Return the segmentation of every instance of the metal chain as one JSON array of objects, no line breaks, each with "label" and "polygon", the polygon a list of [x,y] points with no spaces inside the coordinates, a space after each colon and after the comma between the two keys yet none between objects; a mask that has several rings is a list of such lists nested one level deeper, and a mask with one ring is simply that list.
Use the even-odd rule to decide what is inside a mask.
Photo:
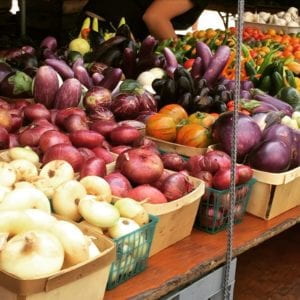
[{"label": "metal chain", "polygon": [[224,300],[230,300],[231,296],[230,275],[231,263],[233,255],[233,238],[234,216],[234,212],[236,197],[236,191],[235,184],[236,174],[237,152],[237,134],[238,112],[238,107],[240,98],[241,84],[241,62],[243,35],[243,24],[244,4],[245,0],[238,0],[238,4],[237,33],[236,56],[235,71],[235,90],[234,101],[233,122],[231,144],[231,157],[232,161],[231,168],[230,200],[230,205],[229,222],[227,230],[227,246],[226,259],[224,281]]}]

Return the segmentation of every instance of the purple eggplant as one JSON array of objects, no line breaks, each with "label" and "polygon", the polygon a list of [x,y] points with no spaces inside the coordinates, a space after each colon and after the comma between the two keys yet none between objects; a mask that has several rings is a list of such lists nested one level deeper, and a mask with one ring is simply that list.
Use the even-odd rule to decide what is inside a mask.
[{"label": "purple eggplant", "polygon": [[58,76],[56,72],[52,67],[48,66],[43,66],[38,69],[34,80],[33,91],[34,98],[36,102],[44,104],[47,108],[53,108],[53,106],[56,94],[59,88],[59,81]]},{"label": "purple eggplant", "polygon": [[273,105],[266,102],[260,102],[260,105],[252,110],[253,115],[254,114],[259,113],[264,113],[272,111],[278,111],[278,109],[274,106]]},{"label": "purple eggplant", "polygon": [[57,58],[56,54],[51,51],[50,49],[46,48],[44,50],[43,48],[42,54],[43,58],[48,59],[57,59]]},{"label": "purple eggplant", "polygon": [[76,79],[78,79],[81,83],[82,84],[88,89],[90,89],[93,85],[92,79],[91,78],[88,73],[85,67],[78,65],[74,70],[74,74]]},{"label": "purple eggplant", "polygon": [[99,86],[105,87],[111,91],[113,91],[121,79],[123,73],[121,69],[119,68],[112,68],[106,71],[104,75],[104,79],[100,82]]},{"label": "purple eggplant", "polygon": [[123,71],[127,79],[134,78],[136,73],[136,55],[135,51],[131,48],[125,48],[123,54]]},{"label": "purple eggplant", "polygon": [[275,140],[279,140],[283,142],[288,145],[291,145],[293,142],[293,134],[291,128],[288,127],[288,126],[281,124],[275,124],[271,126],[263,131],[262,140],[266,141]]},{"label": "purple eggplant", "polygon": [[57,48],[57,41],[55,37],[51,36],[47,36],[47,37],[43,39],[40,45],[40,48],[46,48],[50,50],[52,51],[50,52],[55,52]]},{"label": "purple eggplant", "polygon": [[254,88],[254,85],[252,81],[248,80],[243,80],[245,81],[241,81],[241,86],[242,90],[250,91],[250,90]]},{"label": "purple eggplant", "polygon": [[230,56],[230,48],[227,46],[220,46],[212,58],[209,65],[204,74],[203,77],[207,82],[209,86],[213,85],[218,79],[226,64]]},{"label": "purple eggplant", "polygon": [[74,77],[74,73],[72,69],[67,65],[67,63],[62,60],[51,58],[45,60],[45,64],[52,67],[55,70],[60,74],[63,79],[73,78]]},{"label": "purple eggplant", "polygon": [[272,105],[275,107],[280,111],[284,112],[286,115],[291,116],[293,112],[293,110],[292,106],[280,100],[265,93],[260,90],[256,89],[253,90],[254,98],[255,99]]},{"label": "purple eggplant", "polygon": [[178,66],[178,62],[176,57],[174,53],[167,47],[165,47],[164,50],[163,50],[166,61],[166,71],[168,75],[172,78],[173,78],[174,71],[175,71]]},{"label": "purple eggplant", "polygon": [[292,145],[292,158],[291,167],[295,168],[300,166],[300,130],[292,129],[293,140]]},{"label": "purple eggplant", "polygon": [[97,72],[96,72],[92,74],[92,78],[93,84],[94,85],[98,86],[104,78],[104,75]]},{"label": "purple eggplant", "polygon": [[158,42],[157,41],[153,36],[148,36],[142,41],[141,46],[139,50],[138,57],[139,60],[143,60],[146,59],[153,54],[155,48]]},{"label": "purple eggplant", "polygon": [[63,83],[56,94],[54,106],[55,109],[62,109],[72,107],[77,107],[80,101],[82,93],[82,89],[81,84],[79,80],[75,78],[70,78],[63,82]]},{"label": "purple eggplant", "polygon": [[196,57],[196,58],[192,66],[191,73],[191,77],[192,75],[193,79],[197,79],[202,77],[203,73],[203,63],[201,58],[200,57]]},{"label": "purple eggplant", "polygon": [[196,45],[196,53],[201,59],[203,63],[203,70],[206,71],[209,65],[212,58],[212,54],[210,49],[207,44],[206,44],[203,42],[197,42]]},{"label": "purple eggplant", "polygon": [[79,66],[84,66],[84,61],[82,57],[78,57],[75,61],[72,66],[72,69],[75,73],[75,69]]},{"label": "purple eggplant", "polygon": [[250,100],[252,97],[251,98],[251,93],[247,90],[241,90],[240,95],[241,98],[245,100],[246,98],[246,100]]}]

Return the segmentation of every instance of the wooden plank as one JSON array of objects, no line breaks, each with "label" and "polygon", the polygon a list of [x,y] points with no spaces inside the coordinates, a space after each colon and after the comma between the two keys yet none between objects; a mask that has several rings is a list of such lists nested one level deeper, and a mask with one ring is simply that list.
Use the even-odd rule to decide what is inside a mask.
[{"label": "wooden plank", "polygon": [[[122,300],[127,299],[134,300],[145,299],[149,300],[154,299],[158,299],[172,291],[178,288],[182,288],[188,284],[201,277],[221,264],[225,262],[226,240],[226,232],[221,232],[215,235],[211,235],[206,233],[194,230],[192,235],[168,248],[153,256],[149,260],[148,268],[142,273],[111,291],[106,292],[104,300]],[[234,239],[234,255],[238,255],[291,227],[300,221],[300,207],[297,207],[269,221],[266,221],[250,215],[246,215],[242,223],[235,226]],[[178,230],[180,230],[180,224],[178,224]]]}]

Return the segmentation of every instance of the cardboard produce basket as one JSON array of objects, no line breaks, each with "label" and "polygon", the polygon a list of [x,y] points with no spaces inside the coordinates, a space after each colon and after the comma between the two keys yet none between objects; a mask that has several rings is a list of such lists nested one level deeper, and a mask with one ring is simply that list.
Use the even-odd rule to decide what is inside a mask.
[{"label": "cardboard produce basket", "polygon": [[51,276],[46,278],[31,280],[22,280],[6,272],[0,271],[0,300],[80,300],[84,299],[93,300],[99,300],[103,299],[111,265],[116,255],[116,250],[113,241],[107,238],[101,234],[87,227],[81,227],[79,223],[78,225],[86,235],[94,236],[96,238],[93,241],[101,252],[101,254],[93,259],[62,270]]},{"label": "cardboard produce basket", "polygon": [[271,173],[255,170],[254,171],[254,177],[257,181],[254,185],[247,208],[247,212],[264,219],[269,220],[299,205],[300,205],[300,167],[283,173]]},{"label": "cardboard produce basket", "polygon": [[192,230],[199,206],[201,198],[204,193],[205,188],[204,186],[204,182],[198,179],[191,177],[189,177],[196,187],[192,192],[179,199],[162,204],[153,204],[145,203],[144,206],[149,214],[157,216],[159,220],[157,224],[150,252],[150,256],[151,256],[168,247],[190,235]]}]

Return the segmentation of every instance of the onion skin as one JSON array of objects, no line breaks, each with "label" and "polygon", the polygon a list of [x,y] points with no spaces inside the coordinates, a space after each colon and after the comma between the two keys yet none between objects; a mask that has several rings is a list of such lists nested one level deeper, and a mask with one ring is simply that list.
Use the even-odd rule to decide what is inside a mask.
[{"label": "onion skin", "polygon": [[142,201],[147,200],[148,203],[154,204],[158,204],[167,203],[167,200],[164,194],[156,188],[151,186],[147,184],[144,184],[132,189],[127,193],[127,197],[131,198],[138,201]]},{"label": "onion skin", "polygon": [[199,155],[192,156],[187,162],[186,164],[186,168],[191,175],[196,174],[200,171],[202,171],[202,167],[201,162],[204,158],[204,156],[199,154]]},{"label": "onion skin", "polygon": [[112,98],[111,93],[108,89],[99,86],[95,86],[90,89],[87,92],[83,100],[83,102],[84,106],[87,110],[92,111],[98,108],[98,107],[102,107],[109,108],[112,102]]},{"label": "onion skin", "polygon": [[114,121],[115,119],[113,112],[107,108],[103,107],[98,107],[98,108],[90,112],[89,113],[89,118],[93,121],[101,120],[106,121]]},{"label": "onion skin", "polygon": [[159,179],[153,183],[151,185],[159,190],[161,190],[162,185],[164,181],[168,176],[169,178],[170,173],[166,170],[164,169],[163,173]]},{"label": "onion skin", "polygon": [[53,160],[64,160],[70,163],[72,166],[75,172],[78,172],[81,168],[83,162],[83,158],[79,151],[76,148],[69,144],[59,144],[51,147],[46,151],[43,157],[43,163],[45,164]]},{"label": "onion skin", "polygon": [[198,217],[199,218],[200,217],[201,226],[205,227],[208,229],[214,229],[223,225],[223,212],[220,210],[217,211],[217,213],[215,213],[215,209],[212,207],[208,207],[204,206],[200,208],[200,213]]},{"label": "onion skin", "polygon": [[11,121],[10,131],[11,133],[16,132],[22,127],[23,123],[23,116],[19,115],[12,114],[10,110],[11,118],[12,123]]},{"label": "onion skin", "polygon": [[[213,187],[216,189],[221,190],[225,190],[230,188],[231,177],[230,173],[230,169],[229,168],[227,169],[220,169],[214,174],[213,179]],[[239,178],[238,173],[236,173],[235,184],[236,184],[239,182]]]},{"label": "onion skin", "polygon": [[205,186],[208,187],[212,187],[213,177],[213,176],[210,172],[206,171],[199,171],[198,173],[194,173],[193,176],[204,181],[205,182]]},{"label": "onion skin", "polygon": [[133,142],[141,137],[141,135],[140,131],[133,127],[128,126],[126,125],[122,125],[124,126],[119,126],[112,130],[110,134],[110,139],[114,145],[131,145]]},{"label": "onion skin", "polygon": [[123,93],[125,94],[119,94],[114,97],[111,107],[112,112],[113,112],[117,119],[122,120],[134,119],[138,116],[139,112],[139,100],[136,95],[127,94]]},{"label": "onion skin", "polygon": [[77,149],[81,154],[84,160],[84,162],[91,158],[92,158],[96,157],[95,153],[90,149],[89,148],[81,147]]},{"label": "onion skin", "polygon": [[119,155],[124,152],[129,150],[133,148],[131,146],[121,145],[119,146],[113,147],[111,148],[111,152],[112,152]]},{"label": "onion skin", "polygon": [[66,131],[70,133],[80,130],[89,130],[89,127],[86,118],[83,118],[82,116],[75,114],[73,114],[69,116],[64,120],[64,127]]},{"label": "onion skin", "polygon": [[133,183],[140,184],[149,184],[154,182],[158,180],[162,174],[164,169],[162,161],[159,156],[155,154],[151,151],[144,149],[137,148],[135,149],[131,149],[127,151],[120,154],[116,161],[116,168]]},{"label": "onion skin", "polygon": [[[8,148],[11,148],[19,146],[18,138],[17,134],[10,133],[9,136],[9,143]],[[0,148],[1,150],[1,145]]]},{"label": "onion skin", "polygon": [[49,122],[50,120],[50,112],[43,104],[39,103],[35,103],[29,105],[24,108],[24,114],[27,120],[31,121],[42,118],[47,119]]},{"label": "onion skin", "polygon": [[20,145],[25,146],[35,147],[39,145],[39,141],[42,135],[46,132],[53,129],[49,128],[51,127],[38,126],[34,126],[33,124],[33,126],[26,129],[20,133],[18,137],[18,143],[19,141]]},{"label": "onion skin", "polygon": [[228,168],[230,168],[231,163],[231,159],[230,156],[226,153],[222,151],[216,150],[215,150],[207,152],[204,156],[204,159],[199,162],[200,166],[202,170],[210,172],[211,174],[215,174],[219,169]]},{"label": "onion skin", "polygon": [[164,168],[175,171],[180,171],[184,169],[185,167],[185,161],[179,154],[175,153],[166,153],[161,155],[161,158],[163,162],[164,166]]},{"label": "onion skin", "polygon": [[113,172],[103,178],[109,183],[112,193],[114,196],[123,197],[127,197],[125,196],[129,193],[127,192],[133,188],[128,180],[128,179],[119,172]]},{"label": "onion skin", "polygon": [[7,149],[9,145],[9,135],[7,131],[4,127],[0,126],[0,149]]},{"label": "onion skin", "polygon": [[243,165],[238,165],[237,168],[238,178],[239,176],[238,185],[243,184],[249,181],[253,176],[253,171],[249,166]]},{"label": "onion skin", "polygon": [[96,120],[91,124],[90,129],[95,131],[101,134],[106,138],[109,137],[109,136],[113,129],[115,129],[118,125],[115,121],[111,120]]},{"label": "onion skin", "polygon": [[106,174],[106,165],[104,160],[100,158],[96,157],[95,157],[87,160],[83,165],[80,172],[80,178],[83,178],[87,176],[95,176],[104,177]]},{"label": "onion skin", "polygon": [[162,193],[164,194],[168,201],[171,201],[179,199],[193,190],[193,186],[189,180],[187,176],[184,175],[179,173],[175,173],[168,176],[164,181],[161,188]]},{"label": "onion skin", "polygon": [[55,124],[63,128],[64,124],[64,120],[69,116],[75,114],[80,116],[84,119],[86,119],[86,115],[84,111],[80,108],[74,107],[69,107],[71,108],[66,108],[58,111],[56,115],[55,122]]},{"label": "onion skin", "polygon": [[42,151],[44,153],[51,147],[58,144],[71,144],[71,142],[68,136],[58,131],[54,130],[49,130],[42,134],[39,141],[39,147]]},{"label": "onion skin", "polygon": [[78,131],[72,132],[70,135],[70,139],[73,145],[77,147],[95,148],[95,147],[100,146],[101,146],[104,140],[104,137],[100,134],[94,131],[90,130],[80,130]]},{"label": "onion skin", "polygon": [[93,148],[92,151],[96,157],[100,158],[104,160],[106,164],[113,162],[115,160],[112,154],[107,150],[101,147],[95,147],[97,148]]},{"label": "onion skin", "polygon": [[10,131],[12,124],[12,118],[10,113],[9,110],[0,109],[0,126],[4,127],[6,130]]}]

